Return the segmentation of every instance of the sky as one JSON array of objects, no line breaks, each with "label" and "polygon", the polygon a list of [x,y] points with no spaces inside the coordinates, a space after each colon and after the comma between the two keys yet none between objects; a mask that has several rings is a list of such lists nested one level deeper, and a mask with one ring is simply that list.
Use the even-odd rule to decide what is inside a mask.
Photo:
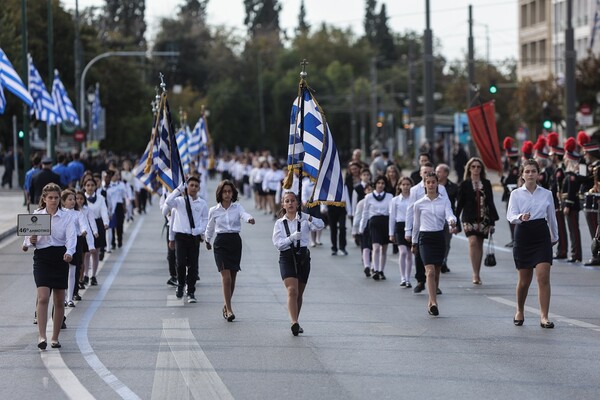
[{"label": "sky", "polygon": [[[441,40],[441,52],[448,60],[463,59],[467,52],[468,26],[468,5],[473,5],[475,53],[476,58],[488,59],[492,62],[518,56],[518,0],[430,0],[430,26],[436,39]],[[322,22],[341,28],[351,27],[355,34],[360,35],[364,33],[363,24],[365,0],[304,0],[308,23],[315,27],[319,26]],[[403,32],[410,30],[422,33],[425,28],[425,8],[426,0],[378,0],[376,11],[385,2],[389,19],[388,24],[393,32]],[[213,25],[223,25],[235,29],[240,36],[246,32],[243,22],[245,14],[242,0],[210,0],[208,4],[208,24]],[[158,28],[160,19],[172,15],[181,1],[177,0],[146,0],[146,20],[148,27],[149,42]],[[291,34],[297,25],[301,0],[279,0],[283,10],[280,15],[280,26]],[[79,7],[84,8],[91,5],[104,5],[104,0],[79,0]],[[60,0],[67,9],[75,9],[75,0]]]}]

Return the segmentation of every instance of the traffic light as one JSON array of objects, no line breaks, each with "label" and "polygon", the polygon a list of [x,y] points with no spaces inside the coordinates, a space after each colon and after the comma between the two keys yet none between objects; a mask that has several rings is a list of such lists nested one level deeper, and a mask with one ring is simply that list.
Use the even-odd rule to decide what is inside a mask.
[{"label": "traffic light", "polygon": [[495,80],[491,80],[489,86],[489,92],[492,94],[496,94],[498,90],[498,88]]},{"label": "traffic light", "polygon": [[547,130],[550,130],[552,127],[552,122],[550,120],[546,119],[543,122],[543,128]]},{"label": "traffic light", "polygon": [[548,103],[544,101],[543,105],[542,120],[542,125],[543,129],[547,130],[551,130],[553,125],[552,120],[552,111]]},{"label": "traffic light", "polygon": [[23,130],[19,130],[18,134],[18,138],[21,139],[25,138],[24,137],[24,132]]},{"label": "traffic light", "polygon": [[381,128],[383,125],[385,117],[385,114],[383,112],[379,112],[377,117],[377,121],[376,126],[379,128]]}]

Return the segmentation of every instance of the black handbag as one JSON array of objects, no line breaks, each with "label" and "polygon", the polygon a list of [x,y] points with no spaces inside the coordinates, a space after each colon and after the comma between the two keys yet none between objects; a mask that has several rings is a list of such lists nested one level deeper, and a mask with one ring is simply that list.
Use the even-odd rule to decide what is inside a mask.
[{"label": "black handbag", "polygon": [[484,265],[488,267],[493,267],[497,264],[494,251],[493,236],[491,233],[488,242],[486,254],[484,261]]}]

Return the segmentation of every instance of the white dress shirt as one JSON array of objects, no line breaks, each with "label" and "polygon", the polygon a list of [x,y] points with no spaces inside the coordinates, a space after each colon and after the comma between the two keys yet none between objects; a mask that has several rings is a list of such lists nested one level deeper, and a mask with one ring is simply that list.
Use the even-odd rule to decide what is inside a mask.
[{"label": "white dress shirt", "polygon": [[262,182],[262,186],[264,191],[277,191],[285,177],[286,177],[284,173],[281,169],[277,169],[273,170],[272,169],[265,173]]},{"label": "white dress shirt", "polygon": [[[286,220],[289,228],[290,234],[296,233],[298,226],[297,219],[289,220],[285,215],[276,221],[274,227],[272,238],[273,243],[279,251],[284,251],[291,248],[292,242],[289,238],[286,232],[283,221]],[[318,231],[324,229],[324,223],[320,218],[311,217],[308,213],[301,213],[302,217],[300,223],[301,234],[300,247],[307,247],[310,240],[310,231]],[[295,241],[293,245],[297,245]],[[311,220],[309,223],[309,216]]]},{"label": "white dress shirt", "polygon": [[206,202],[198,196],[195,200],[188,195],[195,227],[192,231],[186,207],[186,202],[178,187],[165,199],[165,204],[169,211],[173,209],[177,210],[174,216],[172,229],[176,233],[190,234],[196,236],[203,235],[206,229],[208,218],[208,208]]},{"label": "white dress shirt", "polygon": [[[95,220],[101,218],[104,225],[108,226],[110,221],[108,214],[108,209],[106,203],[106,199],[97,190],[94,195],[95,196],[88,196],[87,192],[85,195],[87,200],[87,206],[90,212],[90,216]],[[95,197],[95,201],[92,203],[89,199]]]},{"label": "white dress shirt", "polygon": [[364,231],[360,231],[360,225],[362,218],[364,208],[365,200],[363,197],[356,205],[356,207],[354,211],[354,215],[352,227],[352,235],[362,234],[363,232]]},{"label": "white dress shirt", "polygon": [[[76,252],[77,234],[74,216],[66,210],[59,208],[55,214],[51,217],[51,235],[43,236],[37,236],[37,241],[34,246],[30,241],[30,236],[26,236],[24,239],[23,246],[28,247],[34,247],[37,249],[42,249],[54,246],[58,247],[62,246],[66,246],[66,254],[72,255]],[[36,210],[33,214],[48,214],[46,208],[40,210]]]},{"label": "white dress shirt", "polygon": [[207,243],[211,243],[214,234],[225,233],[239,233],[241,230],[241,219],[247,222],[254,218],[250,214],[246,212],[242,205],[236,202],[230,204],[229,208],[224,208],[221,203],[211,207],[208,213],[208,222],[205,233],[205,239]]},{"label": "white dress shirt", "polygon": [[451,205],[447,197],[441,194],[432,200],[427,196],[425,196],[413,204],[414,212],[414,219],[412,233],[412,244],[418,243],[419,232],[435,232],[443,230],[447,221],[449,225],[456,224],[456,218],[452,211]]},{"label": "white dress shirt", "polygon": [[374,197],[375,195],[379,196],[382,195],[374,191],[366,195],[364,199],[365,203],[363,210],[359,231],[363,233],[367,223],[372,217],[377,216],[389,216],[389,208],[391,201],[393,197],[390,193],[383,192],[384,197],[380,202]]},{"label": "white dress shirt", "polygon": [[[422,181],[410,188],[409,203],[407,209],[405,224],[405,237],[409,237],[412,236],[413,224],[413,206],[415,202],[425,196],[426,192],[424,181]],[[446,189],[443,185],[438,185],[438,192],[444,196],[449,203],[449,200]]]},{"label": "white dress shirt", "polygon": [[405,197],[401,194],[400,194],[391,200],[389,207],[389,236],[394,236],[395,232],[395,224],[398,222],[405,222],[406,218],[406,214],[409,203],[409,196]]},{"label": "white dress shirt", "polygon": [[552,243],[558,241],[558,229],[552,192],[538,185],[532,194],[524,185],[511,192],[508,204],[507,213],[507,220],[512,224],[519,224],[523,222],[520,218],[523,214],[530,213],[530,220],[541,219],[546,219],[548,223]]}]

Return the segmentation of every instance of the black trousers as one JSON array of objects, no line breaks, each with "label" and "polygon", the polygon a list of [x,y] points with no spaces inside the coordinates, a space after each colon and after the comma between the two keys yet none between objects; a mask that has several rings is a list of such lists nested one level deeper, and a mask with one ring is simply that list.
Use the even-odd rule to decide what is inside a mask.
[{"label": "black trousers", "polygon": [[176,277],[177,275],[176,253],[176,251],[174,248],[173,250],[169,248],[169,241],[168,232],[166,236],[167,244],[167,251],[168,249],[167,258],[170,277]]},{"label": "black trousers", "polygon": [[346,219],[347,213],[345,207],[328,206],[328,215],[331,239],[332,247],[332,251],[342,250],[346,250]]},{"label": "black trousers", "polygon": [[558,240],[556,255],[559,257],[566,258],[568,251],[568,245],[567,228],[565,220],[565,216],[562,210],[559,206],[556,211],[556,216],[557,220],[559,241]]},{"label": "black trousers", "polygon": [[[125,217],[125,211],[123,203],[117,203],[115,209],[115,228],[112,229],[112,241],[111,245],[115,248],[115,239],[116,239],[119,247],[121,247],[123,242],[123,228]],[[116,230],[116,235],[114,234]]]},{"label": "black trousers", "polygon": [[187,286],[187,290],[188,294],[195,294],[195,286],[198,275],[198,262],[200,242],[200,237],[187,234],[176,233],[175,238],[176,249],[175,250],[177,269],[178,286],[182,289],[185,283]]},{"label": "black trousers", "polygon": [[568,216],[566,216],[567,224],[569,232],[569,238],[571,242],[571,258],[577,260],[582,260],[582,250],[580,230],[579,223],[579,211],[570,210]]}]

